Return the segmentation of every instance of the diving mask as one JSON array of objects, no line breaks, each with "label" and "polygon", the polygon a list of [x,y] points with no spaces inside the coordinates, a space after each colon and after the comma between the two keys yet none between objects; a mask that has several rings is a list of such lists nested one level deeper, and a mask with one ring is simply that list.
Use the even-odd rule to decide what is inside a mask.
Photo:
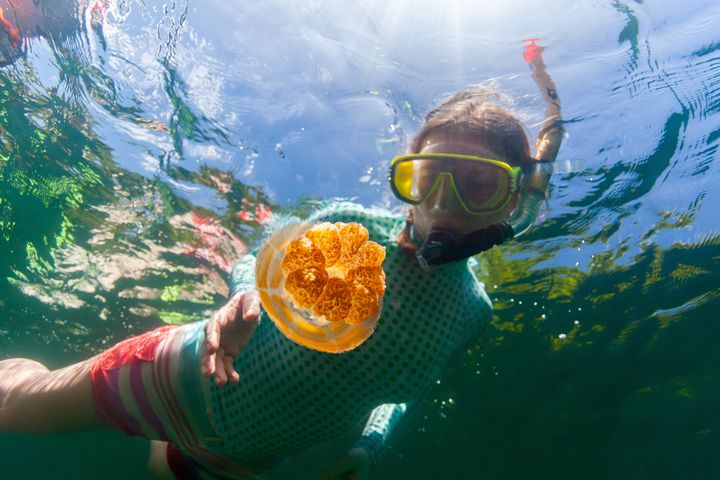
[{"label": "diving mask", "polygon": [[[519,193],[518,202],[507,220],[460,236],[448,231],[433,230],[429,233],[416,253],[418,262],[423,269],[428,270],[432,267],[458,261],[480,253],[526,232],[532,224],[541,202],[545,200],[549,179],[553,169],[553,162],[536,160],[522,169],[494,160],[462,155],[438,154],[420,154],[396,157],[392,162],[390,172],[390,183],[396,196],[407,203],[418,204],[428,198],[438,187],[441,181],[451,181],[456,197],[465,210],[474,215],[492,214],[507,206],[515,192]],[[411,164],[411,160],[452,158],[456,160],[476,162],[465,164],[465,170],[454,169],[452,165],[438,166],[431,164]],[[485,174],[483,178],[467,176]],[[474,166],[475,170],[469,170],[467,166]],[[486,179],[495,179],[494,184]]]},{"label": "diving mask", "polygon": [[519,187],[521,174],[521,169],[501,161],[469,155],[430,153],[399,155],[392,160],[390,168],[390,181],[394,194],[402,201],[415,205],[423,202],[435,192],[443,182],[448,182],[459,203],[468,214],[479,215],[496,213],[506,207]]}]

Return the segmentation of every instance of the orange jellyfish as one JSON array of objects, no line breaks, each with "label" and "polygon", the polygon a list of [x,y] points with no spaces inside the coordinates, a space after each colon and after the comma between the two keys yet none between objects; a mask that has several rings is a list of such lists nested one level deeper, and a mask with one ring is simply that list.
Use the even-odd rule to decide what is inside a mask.
[{"label": "orange jellyfish", "polygon": [[263,307],[275,324],[287,338],[309,348],[330,353],[338,353],[352,350],[365,341],[373,332],[380,315],[385,287],[385,276],[382,266],[385,256],[385,248],[370,240],[367,229],[358,223],[330,223],[326,222],[311,226],[304,224],[291,225],[276,232],[261,246],[256,265],[256,282]]}]

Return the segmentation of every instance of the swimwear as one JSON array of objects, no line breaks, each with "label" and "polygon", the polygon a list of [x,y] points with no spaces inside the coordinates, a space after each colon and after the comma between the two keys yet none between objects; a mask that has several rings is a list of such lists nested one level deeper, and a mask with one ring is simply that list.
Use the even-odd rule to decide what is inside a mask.
[{"label": "swimwear", "polygon": [[180,327],[164,326],[118,344],[96,357],[91,367],[91,380],[94,405],[99,416],[112,426],[130,435],[169,442],[177,448],[168,448],[169,465],[179,478],[249,478],[251,474],[248,470],[227,460],[222,454],[214,451],[220,442],[208,416],[209,387],[200,370],[200,351],[205,321]]},{"label": "swimwear", "polygon": [[[309,222],[359,222],[369,230],[369,239],[385,247],[386,290],[381,316],[374,334],[356,349],[342,354],[328,354],[305,348],[286,339],[264,312],[250,342],[234,361],[235,368],[240,375],[240,382],[220,389],[211,384],[212,414],[220,435],[241,464],[269,466],[292,454],[342,434],[365,422],[365,430],[355,445],[367,448],[374,463],[386,446],[388,437],[409,406],[434,384],[455,355],[477,339],[491,318],[491,304],[481,283],[477,281],[468,260],[437,267],[427,274],[398,247],[398,237],[405,225],[405,215],[381,209],[369,209],[351,203],[336,203],[312,216]],[[247,255],[238,261],[232,275],[233,292],[255,290],[254,272],[255,257]]]},{"label": "swimwear", "polygon": [[[386,289],[381,316],[374,334],[355,350],[340,354],[328,354],[308,349],[286,339],[264,312],[248,346],[235,358],[234,366],[240,375],[240,382],[220,388],[200,373],[200,348],[204,339],[204,322],[178,327],[164,327],[121,344],[100,356],[93,367],[93,392],[100,412],[126,433],[171,441],[185,456],[201,465],[203,475],[213,474],[217,478],[242,478],[243,473],[263,471],[287,457],[365,424],[365,429],[355,445],[367,449],[374,465],[386,447],[388,438],[409,407],[433,385],[456,354],[477,339],[491,317],[491,302],[466,261],[445,265],[426,273],[398,247],[398,236],[405,224],[405,215],[344,203],[333,205],[310,218],[310,222],[359,222],[367,228],[371,239],[386,248]],[[233,292],[255,290],[253,255],[247,255],[238,261],[232,273]]]}]

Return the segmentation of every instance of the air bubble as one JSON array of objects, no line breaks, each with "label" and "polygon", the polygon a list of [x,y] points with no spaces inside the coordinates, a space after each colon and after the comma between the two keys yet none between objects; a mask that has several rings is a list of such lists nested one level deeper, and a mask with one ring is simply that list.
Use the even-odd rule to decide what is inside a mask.
[{"label": "air bubble", "polygon": [[286,155],[283,149],[283,147],[281,143],[277,143],[275,146],[275,149],[281,159],[285,159],[286,157]]}]

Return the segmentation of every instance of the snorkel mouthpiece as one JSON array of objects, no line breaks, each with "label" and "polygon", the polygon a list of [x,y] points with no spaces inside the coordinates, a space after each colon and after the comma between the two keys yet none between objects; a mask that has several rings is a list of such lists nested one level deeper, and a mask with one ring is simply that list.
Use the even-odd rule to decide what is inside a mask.
[{"label": "snorkel mouthpiece", "polygon": [[432,230],[428,235],[424,242],[416,252],[418,262],[424,271],[429,271],[431,266],[447,263],[445,259],[448,251],[451,251],[455,241],[454,235],[449,232],[441,230]]},{"label": "snorkel mouthpiece", "polygon": [[458,237],[451,233],[443,230],[434,230],[429,233],[424,243],[416,252],[418,262],[424,271],[429,271],[431,267],[458,261],[468,258],[502,243],[514,237],[513,227],[505,222],[480,229],[465,235]]}]

